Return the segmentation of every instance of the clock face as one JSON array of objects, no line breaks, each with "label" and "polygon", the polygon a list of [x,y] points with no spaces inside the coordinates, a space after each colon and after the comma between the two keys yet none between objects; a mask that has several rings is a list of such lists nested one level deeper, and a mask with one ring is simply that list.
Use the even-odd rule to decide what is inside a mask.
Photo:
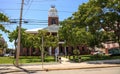
[{"label": "clock face", "polygon": [[55,16],[55,13],[52,13],[51,16]]}]

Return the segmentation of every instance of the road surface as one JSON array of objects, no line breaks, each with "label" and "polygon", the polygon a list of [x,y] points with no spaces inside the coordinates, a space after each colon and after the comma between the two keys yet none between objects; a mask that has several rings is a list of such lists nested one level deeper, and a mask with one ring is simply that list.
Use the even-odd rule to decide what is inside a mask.
[{"label": "road surface", "polygon": [[100,68],[88,69],[84,69],[70,70],[64,70],[50,71],[39,71],[25,72],[20,72],[6,73],[7,74],[120,74],[120,67],[113,67],[109,68]]}]

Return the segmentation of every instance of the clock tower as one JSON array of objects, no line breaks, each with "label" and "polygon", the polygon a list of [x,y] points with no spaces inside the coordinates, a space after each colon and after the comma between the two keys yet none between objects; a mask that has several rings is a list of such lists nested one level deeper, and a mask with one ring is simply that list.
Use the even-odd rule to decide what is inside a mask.
[{"label": "clock tower", "polygon": [[48,13],[48,26],[52,25],[55,24],[53,25],[58,25],[59,24],[59,20],[57,12],[57,8],[56,10],[55,6],[51,6],[51,7]]}]

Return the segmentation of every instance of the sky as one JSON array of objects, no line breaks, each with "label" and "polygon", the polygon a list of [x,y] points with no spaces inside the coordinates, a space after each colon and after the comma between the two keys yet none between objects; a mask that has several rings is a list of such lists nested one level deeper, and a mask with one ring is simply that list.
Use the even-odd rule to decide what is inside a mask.
[{"label": "sky", "polygon": [[[30,23],[27,24],[23,23],[22,26],[23,28],[30,29],[39,28],[37,27],[42,28],[48,26],[48,25],[44,23],[40,23],[40,22],[47,21],[48,19],[48,12],[52,4],[53,5],[56,7],[56,8],[58,12],[59,20],[59,21],[63,21],[63,20],[68,18],[68,17],[72,16],[72,14],[78,10],[79,4],[80,6],[83,2],[84,3],[88,2],[88,0],[24,0],[23,16],[22,18],[25,20],[29,21]],[[0,0],[0,12],[1,12],[8,16],[10,20],[16,21],[19,22],[17,21],[20,17],[20,13],[21,1],[23,0]],[[5,40],[5,42],[6,40],[9,48],[14,48],[14,43],[9,42],[8,35],[0,31],[0,33],[2,33]],[[13,24],[2,24],[6,27],[5,28],[11,31],[15,30],[17,25],[19,24],[17,23]],[[15,19],[17,20],[12,20]]]}]

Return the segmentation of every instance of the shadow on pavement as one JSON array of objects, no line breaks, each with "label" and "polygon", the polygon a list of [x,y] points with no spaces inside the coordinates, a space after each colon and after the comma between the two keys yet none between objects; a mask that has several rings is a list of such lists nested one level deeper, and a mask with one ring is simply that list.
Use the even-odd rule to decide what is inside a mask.
[{"label": "shadow on pavement", "polygon": [[10,70],[10,68],[1,68],[0,70]]},{"label": "shadow on pavement", "polygon": [[19,66],[16,66],[13,60],[13,65],[21,70],[21,72],[26,72],[28,74],[35,73],[37,71],[31,71],[23,68]]},{"label": "shadow on pavement", "polygon": [[26,72],[28,74],[35,73],[37,71],[31,71],[18,66],[15,66],[24,72]]},{"label": "shadow on pavement", "polygon": [[[24,72],[28,74],[36,73],[36,71],[30,71],[20,67],[16,67],[22,70],[14,70],[12,71],[0,72],[0,74],[12,73],[16,72],[14,73],[19,72],[17,73],[21,72]],[[6,70],[7,70],[7,69],[6,68]]]}]

